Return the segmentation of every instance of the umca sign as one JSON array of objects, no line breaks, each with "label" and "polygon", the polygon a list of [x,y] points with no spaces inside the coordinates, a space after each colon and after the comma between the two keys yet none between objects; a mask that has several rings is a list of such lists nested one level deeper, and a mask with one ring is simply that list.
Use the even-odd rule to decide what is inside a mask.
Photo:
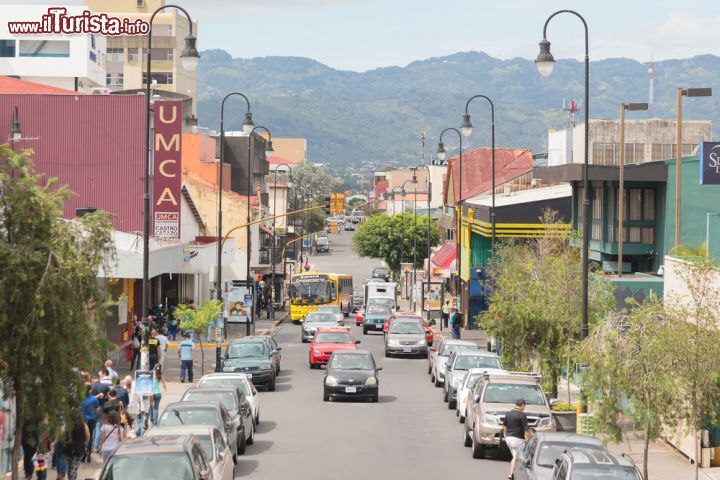
[{"label": "umca sign", "polygon": [[700,184],[711,185],[715,185],[720,184],[720,142],[703,142],[700,147]]}]

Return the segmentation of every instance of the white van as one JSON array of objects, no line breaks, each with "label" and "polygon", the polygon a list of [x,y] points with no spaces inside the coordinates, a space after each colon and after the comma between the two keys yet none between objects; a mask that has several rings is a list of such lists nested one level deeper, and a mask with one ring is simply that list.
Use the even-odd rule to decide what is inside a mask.
[{"label": "white van", "polygon": [[374,281],[370,281],[365,284],[365,297],[366,307],[370,302],[370,300],[379,298],[392,300],[392,309],[397,308],[397,294],[398,290],[396,282]]}]

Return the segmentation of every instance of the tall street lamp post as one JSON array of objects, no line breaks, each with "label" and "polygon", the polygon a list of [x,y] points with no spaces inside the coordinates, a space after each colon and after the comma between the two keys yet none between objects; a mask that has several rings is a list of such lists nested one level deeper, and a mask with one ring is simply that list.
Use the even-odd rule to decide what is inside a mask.
[{"label": "tall street lamp post", "polygon": [[[218,175],[218,220],[217,235],[218,239],[217,252],[216,296],[217,300],[223,301],[222,266],[222,238],[223,214],[222,210],[223,184],[224,154],[225,139],[224,118],[224,111],[225,103],[231,96],[238,96],[242,97],[247,105],[243,127],[244,132],[248,134],[253,128],[252,114],[250,110],[250,103],[247,97],[243,94],[239,92],[231,92],[224,97],[221,103],[220,128],[220,159]],[[221,355],[222,333],[219,333],[216,337],[216,372],[221,371]],[[223,317],[226,311],[223,305]],[[223,326],[226,322],[226,318],[224,318]]]},{"label": "tall street lamp post", "polygon": [[539,72],[544,77],[549,76],[553,71],[555,60],[550,51],[550,43],[547,39],[547,25],[557,15],[563,13],[569,13],[574,15],[583,22],[585,34],[584,82],[584,99],[585,103],[584,118],[585,123],[584,136],[584,162],[582,175],[583,179],[583,197],[582,212],[583,220],[582,235],[583,239],[582,250],[582,304],[581,339],[585,339],[588,334],[588,310],[589,242],[591,225],[589,215],[589,195],[588,166],[589,156],[588,152],[589,144],[589,54],[588,27],[584,18],[578,13],[572,10],[559,10],[551,15],[546,21],[543,28],[543,40],[539,43],[540,51],[535,61]]},{"label": "tall street lamp post", "polygon": [[491,211],[490,215],[491,219],[491,261],[494,259],[495,247],[496,217],[495,212],[495,191],[496,187],[495,180],[495,126],[494,103],[490,98],[484,95],[474,95],[466,101],[465,112],[460,129],[464,137],[470,137],[473,127],[471,123],[470,116],[468,112],[468,107],[473,100],[479,98],[483,98],[489,103],[491,111],[491,174],[492,190]]},{"label": "tall street lamp post", "polygon": [[[274,217],[272,227],[273,231],[273,243],[271,265],[271,282],[272,280],[271,289],[271,319],[275,319],[274,303],[275,293],[275,264],[276,260],[275,256],[276,250],[276,219]],[[283,163],[275,165],[274,177],[273,212],[273,217],[277,215],[276,211],[277,199],[277,189],[278,191],[277,179],[278,167],[283,166],[287,167],[289,170],[289,179],[292,179],[292,167],[286,163]],[[289,197],[287,194],[285,203],[286,207],[284,211],[288,211],[287,206]],[[285,221],[287,232],[288,219],[286,216]],[[284,262],[284,258],[279,259]]]},{"label": "tall street lamp post", "polygon": [[143,259],[143,272],[141,305],[142,311],[141,316],[144,327],[142,336],[141,365],[143,369],[149,369],[149,354],[148,349],[149,335],[148,322],[149,280],[149,250],[150,228],[150,166],[151,162],[150,155],[151,145],[151,88],[152,80],[151,76],[152,48],[152,24],[157,14],[167,8],[174,8],[181,11],[187,18],[189,26],[189,33],[185,40],[185,47],[180,55],[184,68],[191,71],[196,70],[199,56],[196,46],[196,38],[193,34],[193,25],[191,17],[185,9],[176,5],[164,5],[155,10],[151,16],[149,22],[146,76],[146,150],[144,193]]},{"label": "tall street lamp post", "polygon": [[625,111],[644,111],[648,110],[648,103],[632,103],[628,104],[622,103],[620,113],[620,133],[619,138],[620,150],[619,183],[619,189],[617,205],[618,229],[617,237],[618,247],[617,273],[619,278],[622,277],[624,230],[624,177],[625,155]]},{"label": "tall street lamp post", "polygon": [[456,229],[457,233],[456,237],[457,249],[456,255],[457,283],[458,288],[457,293],[460,300],[457,306],[458,310],[462,312],[462,279],[461,275],[462,267],[461,261],[462,225],[462,208],[463,178],[462,171],[463,157],[462,142],[463,136],[459,130],[452,127],[450,127],[443,130],[440,135],[437,153],[437,156],[440,161],[444,161],[446,157],[446,152],[444,147],[443,138],[444,134],[448,131],[452,131],[456,132],[459,138],[459,157],[458,161],[459,165],[459,183],[457,195],[456,209],[457,223]]},{"label": "tall street lamp post", "polygon": [[[248,153],[247,184],[248,199],[247,210],[247,223],[251,223],[251,199],[253,195],[252,190],[252,166],[253,140],[253,135],[256,130],[264,130],[268,135],[268,139],[266,145],[266,156],[268,156],[273,152],[272,143],[272,134],[265,126],[255,126],[250,131],[248,135]],[[250,240],[251,232],[249,224],[246,230],[246,279],[248,291],[251,291],[253,295],[253,302],[251,310],[250,322],[246,327],[246,334],[250,334],[251,323],[252,325],[252,332],[255,333],[255,319],[256,303],[259,299],[255,290],[254,281],[250,272],[251,254],[250,248],[251,244]]]},{"label": "tall street lamp post", "polygon": [[[431,241],[431,202],[432,190],[431,173],[428,165],[420,164],[413,168],[413,182],[417,184],[416,172],[418,168],[425,168],[427,172],[427,185],[428,189],[427,198],[427,220],[428,224],[427,231],[427,270],[426,279],[428,291],[430,291],[431,274],[430,265]],[[430,309],[428,305],[427,316],[428,324],[430,320]]]},{"label": "tall street lamp post", "polygon": [[682,113],[683,97],[707,97],[712,96],[712,88],[677,88],[676,148],[675,208],[675,232],[674,241],[676,249],[681,243],[681,182],[682,150]]}]

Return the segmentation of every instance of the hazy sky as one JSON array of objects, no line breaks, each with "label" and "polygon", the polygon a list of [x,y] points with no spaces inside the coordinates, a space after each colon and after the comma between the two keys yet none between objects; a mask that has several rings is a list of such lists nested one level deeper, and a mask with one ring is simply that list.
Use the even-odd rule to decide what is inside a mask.
[{"label": "hazy sky", "polygon": [[[720,1],[716,0],[543,0],[450,0],[179,0],[200,23],[199,45],[201,49],[222,48],[236,57],[281,56],[301,56],[313,58],[334,68],[360,71],[392,65],[404,66],[413,61],[468,50],[483,51],[500,58],[535,58],[546,18],[557,9],[574,8],[587,19],[590,30],[590,58],[595,59],[624,56],[643,61],[688,57],[705,53],[720,54]],[[548,28],[548,38],[553,44],[552,50],[556,58],[583,57],[582,25],[574,16],[563,14],[554,18]]]}]

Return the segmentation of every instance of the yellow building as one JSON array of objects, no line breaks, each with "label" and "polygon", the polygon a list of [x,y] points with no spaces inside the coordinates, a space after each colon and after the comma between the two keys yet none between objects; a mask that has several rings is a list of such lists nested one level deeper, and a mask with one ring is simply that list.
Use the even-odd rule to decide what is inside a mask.
[{"label": "yellow building", "polygon": [[[152,78],[158,82],[155,88],[187,95],[195,99],[197,92],[197,72],[184,69],[179,53],[184,49],[185,39],[189,32],[189,23],[183,13],[174,8],[168,8],[157,14],[153,22]],[[147,46],[148,38],[145,34],[132,36],[107,36],[107,55],[106,59],[107,85],[112,91],[142,89],[146,84],[144,78],[147,60],[145,53]],[[164,0],[85,0],[88,7],[95,12],[103,12],[118,18],[139,19],[149,22],[153,11],[166,4]],[[193,32],[197,37],[197,23],[193,21]],[[194,101],[192,114],[196,116],[196,106]]]}]

